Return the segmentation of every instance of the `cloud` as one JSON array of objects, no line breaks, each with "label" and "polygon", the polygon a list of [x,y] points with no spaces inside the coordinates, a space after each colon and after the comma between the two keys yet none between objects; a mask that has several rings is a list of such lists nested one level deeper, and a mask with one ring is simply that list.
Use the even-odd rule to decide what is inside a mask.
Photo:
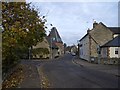
[{"label": "cloud", "polygon": [[110,26],[117,26],[118,24],[118,3],[114,2],[71,2],[73,3],[67,2],[40,2],[38,3],[32,3],[37,7],[38,7],[42,15],[46,15],[47,14],[46,18],[47,18],[48,23],[52,23],[56,28],[57,26],[58,31],[64,42],[71,45],[71,44],[76,43],[78,39],[85,35],[88,28],[92,28],[93,19],[94,19],[99,22],[103,22],[105,25]]},{"label": "cloud", "polygon": [[120,0],[25,0],[28,2],[118,2]]}]

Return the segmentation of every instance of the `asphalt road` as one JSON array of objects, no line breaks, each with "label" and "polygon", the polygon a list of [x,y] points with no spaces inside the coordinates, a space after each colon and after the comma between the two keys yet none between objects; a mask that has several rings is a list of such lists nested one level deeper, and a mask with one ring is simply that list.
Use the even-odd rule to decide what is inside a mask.
[{"label": "asphalt road", "polygon": [[87,68],[75,65],[72,61],[73,58],[75,57],[70,54],[68,54],[63,57],[58,59],[59,60],[55,60],[48,62],[44,62],[44,65],[42,66],[43,72],[46,76],[48,79],[50,83],[50,87],[55,88],[118,88],[118,78],[120,78],[116,76],[108,73],[102,72],[95,70],[94,70]]}]

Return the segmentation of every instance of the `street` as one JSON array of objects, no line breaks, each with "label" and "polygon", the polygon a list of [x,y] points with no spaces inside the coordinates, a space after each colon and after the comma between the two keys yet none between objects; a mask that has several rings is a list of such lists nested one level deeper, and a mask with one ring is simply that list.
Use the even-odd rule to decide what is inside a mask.
[{"label": "street", "polygon": [[68,54],[63,57],[56,60],[48,62],[44,62],[44,65],[42,67],[43,72],[46,76],[50,83],[50,87],[53,88],[118,88],[118,78],[120,78],[116,76],[108,73],[102,72],[95,70],[79,66],[75,65],[72,61],[74,57],[74,56],[70,55],[72,54]]},{"label": "street", "polygon": [[118,24],[118,14],[120,10],[118,10],[120,4],[119,0],[111,0],[107,2],[99,3],[102,0],[97,0],[98,2],[88,2],[92,0],[89,0],[84,2],[79,2],[75,1],[74,3],[68,0],[67,2],[61,1],[57,2],[53,0],[50,2],[35,2],[28,0],[21,0],[24,2],[10,2],[13,0],[1,0],[1,11],[2,13],[0,19],[1,22],[0,27],[1,34],[0,35],[0,49],[2,55],[0,55],[1,59],[1,86],[2,89],[7,88],[38,88],[40,89],[49,88],[105,88],[109,89],[110,88],[119,89],[120,77],[119,71],[120,67],[120,27]]}]

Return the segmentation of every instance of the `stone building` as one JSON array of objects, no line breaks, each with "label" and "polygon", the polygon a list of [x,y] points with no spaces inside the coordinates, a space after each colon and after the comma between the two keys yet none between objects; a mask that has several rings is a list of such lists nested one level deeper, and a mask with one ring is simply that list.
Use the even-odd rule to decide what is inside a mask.
[{"label": "stone building", "polygon": [[88,28],[87,33],[87,34],[80,39],[79,42],[79,57],[86,60],[90,62],[94,61],[95,63],[99,63],[100,55],[100,47],[109,41],[113,39],[115,31],[114,33],[114,31],[112,27],[108,27],[103,24],[102,22],[98,23],[96,21],[93,23],[93,27],[90,31]]},{"label": "stone building", "polygon": [[41,58],[43,59],[48,58],[46,59],[50,58],[50,47],[48,42],[45,36],[42,42],[38,42],[37,45],[32,47],[32,58]]},{"label": "stone building", "polygon": [[72,47],[71,45],[71,50],[70,50],[72,55],[76,55],[77,53],[77,47],[78,46],[74,45]]},{"label": "stone building", "polygon": [[101,47],[101,62],[105,64],[118,64],[120,61],[120,35],[116,36],[116,34],[114,38],[103,45]]},{"label": "stone building", "polygon": [[54,58],[60,56],[64,54],[64,46],[61,38],[56,28],[57,27],[53,27],[51,30],[51,31],[47,37],[48,43],[49,41],[50,49],[51,58]]}]

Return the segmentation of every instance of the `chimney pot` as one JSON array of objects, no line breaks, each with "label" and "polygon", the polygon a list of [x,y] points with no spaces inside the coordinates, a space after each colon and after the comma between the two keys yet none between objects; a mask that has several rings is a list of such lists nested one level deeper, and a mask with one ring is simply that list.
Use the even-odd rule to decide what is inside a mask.
[{"label": "chimney pot", "polygon": [[93,26],[94,29],[98,24],[96,21],[94,21]]},{"label": "chimney pot", "polygon": [[87,33],[91,32],[90,31],[90,29],[88,27]]}]

